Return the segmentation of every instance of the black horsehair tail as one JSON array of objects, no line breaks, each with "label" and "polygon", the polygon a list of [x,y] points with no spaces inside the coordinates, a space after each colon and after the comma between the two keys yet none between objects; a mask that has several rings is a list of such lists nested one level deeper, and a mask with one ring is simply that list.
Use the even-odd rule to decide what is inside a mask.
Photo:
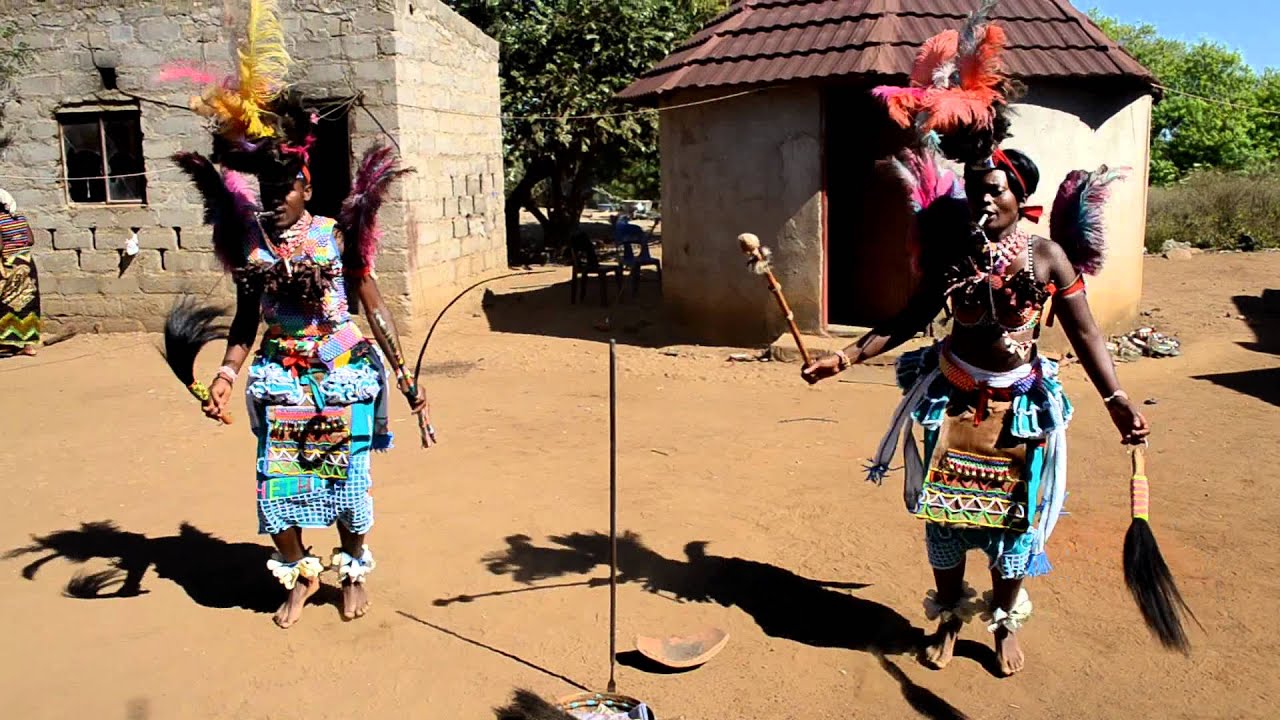
[{"label": "black horsehair tail", "polygon": [[522,689],[517,689],[514,694],[511,704],[506,707],[495,709],[496,720],[573,720],[573,716],[568,714],[549,703],[530,691]]},{"label": "black horsehair tail", "polygon": [[187,295],[176,301],[167,315],[164,332],[164,356],[171,370],[184,385],[190,387],[194,381],[194,364],[198,354],[206,343],[227,337],[228,327],[218,321],[227,313],[227,308],[209,305],[201,305]]},{"label": "black horsehair tail", "polygon": [[1162,555],[1150,526],[1146,520],[1136,519],[1130,525],[1124,540],[1123,569],[1125,582],[1137,605],[1147,626],[1165,648],[1188,654],[1190,646],[1182,621],[1183,613],[1199,625],[1199,621],[1184,600]]}]

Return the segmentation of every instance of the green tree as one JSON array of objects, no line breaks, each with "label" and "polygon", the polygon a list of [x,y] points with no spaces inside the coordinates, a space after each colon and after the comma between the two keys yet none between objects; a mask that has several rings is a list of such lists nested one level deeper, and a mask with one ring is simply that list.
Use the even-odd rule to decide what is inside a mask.
[{"label": "green tree", "polygon": [[1259,118],[1260,141],[1264,146],[1264,151],[1273,163],[1280,161],[1280,69],[1268,68],[1260,78],[1257,96],[1257,106],[1270,111],[1262,113]]},{"label": "green tree", "polygon": [[1266,114],[1246,108],[1258,107],[1260,79],[1239,54],[1218,43],[1204,42],[1191,44],[1162,37],[1151,24],[1125,24],[1094,12],[1091,16],[1105,33],[1128,51],[1155,75],[1159,83],[1169,89],[1153,109],[1151,147],[1151,177],[1154,184],[1166,184],[1184,177],[1194,169],[1203,167],[1231,170],[1246,169],[1275,157],[1274,143],[1269,142],[1261,118]]},{"label": "green tree", "polygon": [[[724,0],[445,0],[450,6],[501,44],[500,69],[502,100],[505,162],[508,168],[508,194],[505,206],[509,263],[523,262],[518,211],[524,206],[542,223],[546,244],[561,249],[578,227],[581,213],[595,186],[616,177],[639,159],[656,157],[657,121],[655,112],[585,118],[621,110],[612,97],[667,54],[725,5]],[[532,200],[534,188],[545,181],[548,210],[545,216]]]},{"label": "green tree", "polygon": [[10,144],[10,138],[5,130],[4,119],[5,108],[10,98],[13,78],[29,64],[28,48],[20,41],[15,40],[17,32],[12,24],[6,23],[0,26],[0,151]]}]

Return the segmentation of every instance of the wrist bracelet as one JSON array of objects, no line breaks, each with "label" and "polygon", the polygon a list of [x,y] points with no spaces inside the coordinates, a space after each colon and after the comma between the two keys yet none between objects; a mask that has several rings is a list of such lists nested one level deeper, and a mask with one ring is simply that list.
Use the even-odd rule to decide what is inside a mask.
[{"label": "wrist bracelet", "polygon": [[1103,399],[1104,405],[1109,405],[1114,401],[1122,398],[1128,401],[1129,397],[1128,394],[1122,389],[1117,390],[1111,395]]},{"label": "wrist bracelet", "polygon": [[226,379],[230,384],[234,385],[238,376],[237,371],[226,365],[222,365],[217,372],[217,376]]}]

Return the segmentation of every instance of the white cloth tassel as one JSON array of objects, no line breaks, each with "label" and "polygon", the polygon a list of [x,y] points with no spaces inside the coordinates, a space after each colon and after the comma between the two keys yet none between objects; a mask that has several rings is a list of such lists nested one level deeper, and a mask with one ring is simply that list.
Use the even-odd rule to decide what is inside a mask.
[{"label": "white cloth tassel", "polygon": [[892,423],[888,431],[881,441],[874,458],[868,469],[868,479],[880,485],[887,472],[904,430],[910,422],[912,414],[929,388],[941,372],[935,369],[919,379],[906,394],[895,411]]},{"label": "white cloth tassel", "polygon": [[1034,552],[1043,553],[1047,543],[1060,517],[1066,496],[1066,423],[1063,414],[1063,406],[1058,398],[1050,396],[1048,401],[1050,412],[1056,429],[1048,435],[1041,474],[1043,506],[1037,528]]},{"label": "white cloth tassel", "polygon": [[917,510],[923,486],[925,473],[922,458],[913,431],[914,423],[908,423],[904,433],[903,451],[905,472],[904,491],[904,502],[908,511],[914,514]]}]

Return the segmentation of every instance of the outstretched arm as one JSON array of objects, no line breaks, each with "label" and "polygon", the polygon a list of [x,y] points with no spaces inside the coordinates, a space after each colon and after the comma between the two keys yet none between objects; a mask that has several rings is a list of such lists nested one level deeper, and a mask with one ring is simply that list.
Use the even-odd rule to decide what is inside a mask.
[{"label": "outstretched arm", "polygon": [[875,328],[838,353],[824,357],[802,369],[802,377],[811,384],[835,375],[850,366],[862,363],[897,347],[911,339],[934,319],[942,309],[945,298],[940,279],[927,276],[910,300],[904,310],[887,322]]},{"label": "outstretched arm", "polygon": [[1044,254],[1037,262],[1047,262],[1050,269],[1050,278],[1058,289],[1051,302],[1051,312],[1058,319],[1086,373],[1101,396],[1124,442],[1130,444],[1140,443],[1150,432],[1145,418],[1133,406],[1128,396],[1121,388],[1113,362],[1107,350],[1105,338],[1092,314],[1080,276],[1061,247],[1054,242],[1038,242],[1035,247]]}]

